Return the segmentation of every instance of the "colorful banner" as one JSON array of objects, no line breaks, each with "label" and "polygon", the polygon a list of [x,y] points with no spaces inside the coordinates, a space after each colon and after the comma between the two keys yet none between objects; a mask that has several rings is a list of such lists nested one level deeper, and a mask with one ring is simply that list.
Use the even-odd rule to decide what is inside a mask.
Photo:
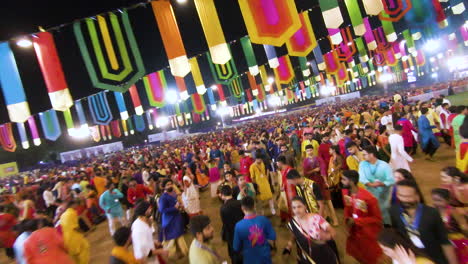
[{"label": "colorful banner", "polygon": [[8,123],[0,125],[0,143],[2,147],[5,151],[11,152],[15,152],[17,147],[17,146],[12,130],[12,123]]},{"label": "colorful banner", "polygon": [[240,39],[240,40],[244,55],[246,59],[250,74],[254,76],[256,76],[259,72],[259,70],[257,62],[252,45],[249,37],[245,36]]},{"label": "colorful banner", "polygon": [[70,109],[65,110],[67,111],[63,111],[63,113],[68,134],[71,135],[72,135],[74,130],[75,130],[74,123],[74,121],[73,121]]},{"label": "colorful banner", "polygon": [[178,87],[180,98],[185,101],[186,100],[190,97],[189,96],[188,92],[184,78],[180,77],[175,77],[177,87]]},{"label": "colorful banner", "polygon": [[144,119],[142,115],[134,115],[133,118],[135,126],[135,130],[139,132],[142,132],[146,129]]},{"label": "colorful banner", "polygon": [[136,85],[132,85],[129,90],[129,91],[134,108],[137,115],[142,115],[144,111],[143,109]]},{"label": "colorful banner", "polygon": [[[125,102],[124,98],[122,93],[118,92],[113,92],[117,105],[120,115],[121,119],[124,120],[128,119],[129,117],[129,116]],[[148,97],[149,99],[149,96]]]},{"label": "colorful banner", "polygon": [[162,0],[158,1],[151,1],[153,12],[155,16],[166,53],[168,58],[172,75],[180,77],[185,77],[190,71],[190,66],[183,42],[171,4],[169,0]]},{"label": "colorful banner", "polygon": [[337,58],[336,51],[332,51],[330,52],[325,54],[324,57],[327,67],[326,69],[328,74],[336,74],[339,69],[340,65]]},{"label": "colorful banner", "polygon": [[33,39],[34,47],[41,71],[45,81],[52,106],[53,109],[59,111],[65,111],[73,105],[73,101],[67,84],[65,78],[60,60],[56,48],[52,34],[48,32],[39,32]]},{"label": "colorful banner", "polygon": [[263,45],[265,50],[266,56],[268,60],[269,66],[273,69],[278,67],[279,65],[279,63],[275,48],[274,46],[268,45]]},{"label": "colorful banner", "polygon": [[39,146],[41,144],[41,140],[39,136],[39,133],[34,116],[30,116],[28,120],[28,123],[33,140],[33,142],[35,146]]},{"label": "colorful banner", "polygon": [[197,57],[194,57],[190,59],[191,68],[192,70],[192,74],[196,88],[197,92],[198,93],[202,95],[206,93],[207,90],[205,85],[203,79],[199,66],[198,62]]},{"label": "colorful banner", "polygon": [[338,29],[343,22],[343,18],[337,0],[318,0],[319,4],[325,24],[326,28],[334,29]]},{"label": "colorful banner", "polygon": [[102,125],[106,125],[109,124],[113,117],[108,102],[105,92],[101,92],[94,95],[88,97],[88,102],[89,110],[93,119],[94,124]]},{"label": "colorful banner", "polygon": [[382,5],[382,0],[362,0],[363,4],[367,14],[370,15],[376,16],[380,14],[380,12],[384,10],[383,3]]},{"label": "colorful banner", "polygon": [[143,81],[147,96],[148,100],[150,106],[157,107],[164,107],[166,103],[166,97],[167,86],[166,79],[164,74],[164,70],[160,70],[160,71],[149,74],[143,77]]},{"label": "colorful banner", "polygon": [[294,78],[295,77],[294,70],[291,63],[289,55],[285,55],[279,58],[279,66],[273,70],[276,78],[277,84],[289,84]]},{"label": "colorful banner", "polygon": [[385,21],[397,22],[401,20],[406,13],[412,8],[412,1],[410,0],[404,0],[404,4],[402,0],[383,0],[382,3],[383,3],[384,9],[379,15],[380,20]]},{"label": "colorful banner", "polygon": [[375,50],[377,47],[377,43],[375,40],[372,29],[371,25],[368,18],[367,17],[363,19],[365,27],[366,27],[366,33],[364,34],[364,38],[366,42],[367,46],[370,51],[373,50]]},{"label": "colorful banner", "polygon": [[30,146],[27,135],[24,123],[16,123],[18,131],[18,135],[19,134],[23,149],[29,149]]},{"label": "colorful banner", "polygon": [[60,136],[62,132],[61,129],[56,111],[52,109],[47,111],[39,113],[39,116],[43,132],[45,138],[52,141],[56,141]]},{"label": "colorful banner", "polygon": [[201,114],[206,111],[206,107],[204,99],[200,94],[196,93],[195,93],[191,95],[191,100],[194,112],[198,114]]},{"label": "colorful banner", "polygon": [[[90,45],[86,43],[85,37],[81,27],[81,22],[75,22],[73,26],[75,36],[89,76],[94,87],[119,92],[126,92],[135,82],[143,77],[145,73],[143,62],[141,57],[129,19],[127,11],[123,10],[120,14],[120,19],[113,13],[109,13],[107,20],[101,15],[97,15],[97,21],[91,18],[85,19]],[[97,22],[101,36],[99,36],[96,26]],[[108,23],[112,26],[112,30],[109,30]],[[125,31],[122,31],[121,24],[123,25]],[[102,39],[104,46],[103,48],[100,39]],[[115,50],[118,50],[119,58]],[[120,66],[119,62],[123,63]],[[99,75],[96,71],[99,70]],[[92,49],[87,48],[91,46]],[[103,50],[105,50],[106,57]]]},{"label": "colorful banner", "polygon": [[233,80],[228,86],[231,92],[231,95],[238,99],[243,95],[243,88],[242,83],[240,77],[238,77],[234,79]]},{"label": "colorful banner", "polygon": [[358,2],[358,0],[345,0],[346,7],[352,23],[354,32],[356,36],[363,36],[366,30],[365,25],[364,27],[363,19]]},{"label": "colorful banner", "polygon": [[[101,140],[101,136],[99,130],[99,126],[97,125],[95,126],[93,126],[89,127],[90,131],[90,133],[92,137],[95,142],[99,142]],[[125,122],[124,119],[123,122]]]},{"label": "colorful banner", "polygon": [[205,36],[209,49],[211,56],[212,62],[216,64],[226,64],[231,58],[231,53],[228,45],[225,40],[224,35],[219,19],[215,5],[213,0],[194,0],[197,11]]},{"label": "colorful banner", "polygon": [[23,86],[14,55],[10,48],[8,42],[0,43],[0,85],[7,109],[10,121],[18,123],[24,123],[31,115],[29,105],[27,101]]},{"label": "colorful banner", "polygon": [[304,57],[308,55],[317,45],[317,41],[309,18],[308,11],[304,11],[299,15],[301,22],[301,27],[286,43],[289,55],[293,56]]},{"label": "colorful banner", "polygon": [[263,44],[275,46],[282,46],[301,26],[301,25],[294,0],[239,0],[239,4],[247,29],[247,30],[252,42],[258,44]]},{"label": "colorful banner", "polygon": [[236,66],[234,61],[234,57],[225,64],[215,64],[211,62],[211,58],[209,53],[206,53],[208,58],[208,60],[213,77],[216,83],[218,83],[228,85],[232,80],[238,76],[238,74]]},{"label": "colorful banner", "polygon": [[117,138],[120,138],[121,136],[120,121],[118,120],[113,120],[115,121],[111,121],[110,126],[112,133],[113,136]]},{"label": "colorful banner", "polygon": [[[396,41],[398,37],[396,33],[392,22],[387,20],[381,20],[382,26],[386,36],[388,42],[392,42]],[[380,17],[384,17],[388,18],[390,16],[384,12],[386,11],[383,11],[380,15],[382,16]],[[437,1],[439,0],[435,0]]]},{"label": "colorful banner", "polygon": [[313,51],[314,56],[319,70],[322,71],[326,69],[326,65],[324,61],[323,55],[321,50],[320,45],[317,45],[317,46]]}]

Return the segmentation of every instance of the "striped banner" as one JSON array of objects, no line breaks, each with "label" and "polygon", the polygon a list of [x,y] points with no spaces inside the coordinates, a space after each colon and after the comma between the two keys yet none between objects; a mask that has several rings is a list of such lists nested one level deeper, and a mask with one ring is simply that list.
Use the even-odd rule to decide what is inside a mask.
[{"label": "striped banner", "polygon": [[88,97],[88,103],[89,109],[93,119],[94,124],[102,125],[106,125],[110,123],[110,122],[113,118],[113,116],[110,108],[108,102],[105,92],[101,92],[94,95]]},{"label": "striped banner", "polygon": [[15,152],[17,147],[17,145],[13,134],[12,127],[12,123],[8,123],[0,125],[0,143],[2,147],[5,151],[11,152]]},{"label": "striped banner", "polygon": [[123,95],[121,92],[113,92],[117,105],[120,115],[121,119],[124,120],[128,119],[129,117],[129,116],[125,102]]},{"label": "striped banner", "polygon": [[52,141],[56,141],[61,135],[62,133],[57,114],[55,110],[52,109],[47,111],[39,113],[39,116],[43,132],[45,138]]},{"label": "striped banner", "polygon": [[137,115],[142,115],[144,111],[143,109],[136,85],[132,85],[129,90],[129,91],[134,108]]},{"label": "striped banner", "polygon": [[28,120],[28,123],[33,140],[33,142],[35,146],[39,146],[41,144],[41,140],[39,136],[39,133],[34,116],[30,116]]},{"label": "striped banner", "polygon": [[154,107],[162,107],[166,104],[165,99],[167,87],[166,80],[164,73],[164,70],[160,70],[160,71],[152,73],[143,77],[143,81],[145,88],[149,104]]},{"label": "striped banner", "polygon": [[144,119],[142,115],[134,115],[133,118],[135,126],[135,130],[139,132],[142,132],[146,129]]},{"label": "striped banner", "polygon": [[24,123],[16,123],[18,131],[18,135],[19,134],[23,149],[29,149],[30,146],[26,131]]}]

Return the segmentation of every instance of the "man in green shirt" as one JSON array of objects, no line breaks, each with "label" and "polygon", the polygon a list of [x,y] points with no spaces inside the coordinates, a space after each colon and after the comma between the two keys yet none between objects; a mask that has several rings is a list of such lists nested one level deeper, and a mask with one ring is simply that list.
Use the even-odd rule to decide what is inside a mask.
[{"label": "man in green shirt", "polygon": [[190,223],[190,228],[192,233],[195,237],[191,244],[189,252],[189,260],[190,264],[199,264],[197,263],[211,264],[228,263],[223,261],[219,255],[212,247],[210,242],[213,238],[214,234],[214,229],[208,216],[201,215],[191,218]]}]

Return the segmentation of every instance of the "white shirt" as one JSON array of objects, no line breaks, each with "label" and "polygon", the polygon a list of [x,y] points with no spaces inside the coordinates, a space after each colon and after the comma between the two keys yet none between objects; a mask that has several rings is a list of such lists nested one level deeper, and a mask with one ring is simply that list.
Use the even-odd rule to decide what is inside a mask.
[{"label": "white shirt", "polygon": [[142,174],[143,182],[144,180],[145,185],[149,185],[150,184],[149,179],[150,181],[150,175],[148,171],[146,170],[144,170]]},{"label": "white shirt", "polygon": [[401,168],[406,169],[410,171],[409,165],[408,162],[412,162],[413,158],[405,151],[404,146],[404,141],[402,136],[396,133],[389,136],[389,141],[391,149],[391,157],[390,164],[392,168],[396,170],[397,169]]},{"label": "white shirt", "polygon": [[54,203],[55,202],[55,198],[52,192],[53,191],[45,190],[43,193],[43,198],[46,204],[46,207],[48,207]]},{"label": "white shirt", "polygon": [[387,131],[393,131],[392,120],[392,116],[390,115],[386,115],[388,116],[383,116],[381,119],[381,124],[387,127]]},{"label": "white shirt", "polygon": [[133,245],[134,255],[136,259],[142,259],[147,257],[151,251],[155,249],[153,237],[153,231],[150,225],[138,218],[134,222],[131,228],[132,232],[131,237],[132,235],[132,241]]},{"label": "white shirt", "polygon": [[195,188],[193,184],[182,193],[182,198],[183,204],[185,209],[188,214],[195,214],[200,212],[201,210],[200,205],[199,194],[197,190]]}]

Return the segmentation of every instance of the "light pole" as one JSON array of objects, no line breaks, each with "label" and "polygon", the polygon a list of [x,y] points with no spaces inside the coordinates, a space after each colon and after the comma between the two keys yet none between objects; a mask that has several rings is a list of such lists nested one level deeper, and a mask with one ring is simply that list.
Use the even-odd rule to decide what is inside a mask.
[{"label": "light pole", "polygon": [[221,119],[223,129],[224,127],[225,129],[225,123],[224,118],[228,113],[229,111],[227,107],[224,106],[220,107],[217,111],[217,112]]}]

